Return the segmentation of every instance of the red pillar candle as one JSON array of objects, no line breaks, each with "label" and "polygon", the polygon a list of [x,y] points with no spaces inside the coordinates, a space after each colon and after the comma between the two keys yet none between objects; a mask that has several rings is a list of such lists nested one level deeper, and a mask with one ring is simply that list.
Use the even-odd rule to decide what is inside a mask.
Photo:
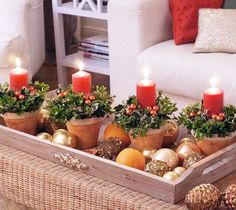
[{"label": "red pillar candle", "polygon": [[204,97],[203,102],[204,110],[208,110],[210,115],[214,114],[218,115],[219,114],[222,112],[223,112],[224,104],[224,94],[223,90],[221,90],[215,87],[212,87],[204,91]]},{"label": "red pillar candle", "polygon": [[154,106],[156,103],[156,83],[154,81],[146,79],[143,80],[137,83],[136,88],[136,92],[138,103],[144,108],[148,106]]},{"label": "red pillar candle", "polygon": [[18,57],[16,60],[16,66],[17,66],[16,68],[11,70],[10,73],[10,88],[13,89],[21,89],[23,87],[27,87],[28,85],[28,72],[27,70],[20,67],[21,63],[20,59]]},{"label": "red pillar candle", "polygon": [[72,91],[75,93],[79,93],[90,94],[91,90],[91,74],[84,71],[78,71],[78,72],[73,74],[72,77]]}]

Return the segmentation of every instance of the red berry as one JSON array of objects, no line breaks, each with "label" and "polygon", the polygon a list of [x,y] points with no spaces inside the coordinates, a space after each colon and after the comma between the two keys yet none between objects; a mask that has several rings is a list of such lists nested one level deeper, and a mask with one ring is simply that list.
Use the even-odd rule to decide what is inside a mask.
[{"label": "red berry", "polygon": [[36,89],[32,86],[30,86],[27,88],[31,91],[35,90]]},{"label": "red berry", "polygon": [[152,107],[148,106],[145,108],[150,112],[152,109]]},{"label": "red berry", "polygon": [[159,108],[156,104],[155,106],[152,107],[153,110],[157,112],[158,112]]},{"label": "red berry", "polygon": [[216,120],[219,121],[223,121],[224,119],[225,118],[221,116],[217,116]]},{"label": "red berry", "polygon": [[131,104],[129,107],[129,109],[134,110],[136,109],[136,105],[135,104]]},{"label": "red berry", "polygon": [[84,100],[88,100],[89,98],[89,96],[85,95],[83,97]]},{"label": "red berry", "polygon": [[196,115],[196,113],[194,112],[192,112],[188,115],[191,117],[195,117]]},{"label": "red berry", "polygon": [[89,98],[89,100],[93,101],[97,98],[93,95],[90,95]]},{"label": "red berry", "polygon": [[91,102],[88,98],[86,101],[85,99],[85,104],[89,105],[90,103],[91,105]]},{"label": "red berry", "polygon": [[225,118],[225,114],[224,113],[221,113],[218,115],[222,117]]},{"label": "red berry", "polygon": [[20,99],[18,100],[24,100],[25,98],[25,96],[21,94],[21,96],[20,94],[18,98]]},{"label": "red berry", "polygon": [[14,93],[16,97],[19,97],[21,95],[20,91],[15,91],[15,93]]},{"label": "red berry", "polygon": [[150,113],[152,116],[156,116],[157,112],[155,110],[151,110]]},{"label": "red berry", "polygon": [[202,113],[203,112],[199,110],[197,113],[197,115],[201,115]]},{"label": "red berry", "polygon": [[127,116],[128,115],[132,114],[132,110],[131,109],[127,109],[126,112]]},{"label": "red berry", "polygon": [[217,120],[217,117],[219,117],[215,114],[213,114],[212,117],[213,120]]}]

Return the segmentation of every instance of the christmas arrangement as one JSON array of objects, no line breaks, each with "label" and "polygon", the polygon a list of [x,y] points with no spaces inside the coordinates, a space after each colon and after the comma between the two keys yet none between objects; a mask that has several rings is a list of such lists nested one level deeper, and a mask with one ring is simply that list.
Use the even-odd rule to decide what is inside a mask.
[{"label": "christmas arrangement", "polygon": [[28,86],[17,89],[12,89],[8,83],[1,85],[0,83],[0,113],[3,117],[7,126],[30,134],[35,134],[37,125],[39,110],[44,101],[45,97],[45,93],[48,91],[49,87],[47,84],[38,82],[31,82]]},{"label": "christmas arrangement", "polygon": [[169,119],[173,118],[173,112],[177,111],[176,104],[172,102],[168,97],[164,97],[160,91],[159,94],[156,98],[155,104],[152,106],[148,106],[142,107],[138,100],[137,96],[131,96],[128,100],[121,104],[115,107],[115,123],[119,126],[124,129],[125,132],[129,133],[133,146],[138,149],[142,151],[146,147],[161,148],[165,133],[165,125]]},{"label": "christmas arrangement", "polygon": [[49,116],[57,121],[65,123],[69,132],[77,137],[78,141],[77,145],[79,149],[89,149],[97,145],[97,141],[102,119],[112,113],[112,109],[111,106],[114,98],[109,95],[105,87],[101,86],[102,87],[96,86],[89,94],[79,93],[75,93],[70,86],[66,91],[59,87],[56,91],[56,95],[55,99],[49,101],[48,106]]}]

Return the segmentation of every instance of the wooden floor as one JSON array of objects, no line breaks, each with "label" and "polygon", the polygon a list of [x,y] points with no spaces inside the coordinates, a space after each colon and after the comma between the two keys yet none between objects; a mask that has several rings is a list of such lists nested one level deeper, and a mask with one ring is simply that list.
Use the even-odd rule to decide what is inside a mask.
[{"label": "wooden floor", "polygon": [[[33,78],[34,81],[41,81],[46,83],[50,85],[50,89],[56,89],[58,85],[57,78],[57,70],[56,65],[43,65],[36,75]],[[99,74],[91,73],[92,75],[92,85],[102,85],[106,86],[110,91],[110,87],[109,76]],[[68,84],[71,83],[71,75],[77,71],[78,70],[68,68],[67,71],[67,78]]]}]

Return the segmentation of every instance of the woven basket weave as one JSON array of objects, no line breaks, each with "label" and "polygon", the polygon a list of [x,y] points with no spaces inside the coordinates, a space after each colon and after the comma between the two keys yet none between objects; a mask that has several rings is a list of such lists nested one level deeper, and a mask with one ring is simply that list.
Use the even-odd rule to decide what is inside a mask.
[{"label": "woven basket weave", "polygon": [[[36,210],[91,210],[95,209],[104,210],[119,210],[146,209],[157,210],[164,209],[173,210],[186,209],[182,203],[175,206],[148,196],[133,191],[117,185],[85,174],[51,162],[16,150],[11,148],[0,145],[0,194],[8,198],[32,208]],[[228,184],[233,183],[236,179],[236,173],[233,173],[216,184],[223,190]]]}]

